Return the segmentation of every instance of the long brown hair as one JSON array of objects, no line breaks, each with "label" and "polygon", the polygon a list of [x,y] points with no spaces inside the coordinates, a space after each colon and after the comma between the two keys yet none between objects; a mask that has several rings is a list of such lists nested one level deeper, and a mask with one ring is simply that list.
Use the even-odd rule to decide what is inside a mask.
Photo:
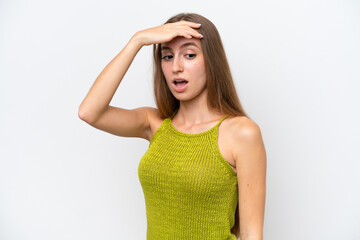
[{"label": "long brown hair", "polygon": [[[214,109],[224,114],[228,114],[232,116],[244,116],[248,117],[243,108],[238,97],[231,73],[222,42],[221,38],[215,25],[208,19],[198,14],[192,13],[180,13],[168,19],[165,23],[173,23],[183,20],[197,23],[201,23],[201,27],[197,31],[204,36],[201,40],[201,44],[204,56],[205,62],[208,95],[207,100],[210,108]],[[161,44],[154,44],[153,48],[154,64],[154,91],[155,101],[160,113],[163,118],[171,117],[179,107],[179,101],[172,94],[167,85],[166,80],[161,67]],[[231,230],[238,238],[240,234],[239,218],[238,209],[239,205],[238,203],[235,213],[235,223]]]}]

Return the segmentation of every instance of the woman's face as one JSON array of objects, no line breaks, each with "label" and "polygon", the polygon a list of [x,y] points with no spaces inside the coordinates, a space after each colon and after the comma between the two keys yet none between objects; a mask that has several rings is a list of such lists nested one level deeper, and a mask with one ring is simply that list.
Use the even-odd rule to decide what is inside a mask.
[{"label": "woman's face", "polygon": [[161,44],[161,53],[162,55],[161,66],[169,88],[176,99],[184,101],[193,99],[203,94],[207,94],[206,87],[206,74],[204,58],[201,43],[199,39],[187,39],[183,37],[175,37],[172,41]]}]

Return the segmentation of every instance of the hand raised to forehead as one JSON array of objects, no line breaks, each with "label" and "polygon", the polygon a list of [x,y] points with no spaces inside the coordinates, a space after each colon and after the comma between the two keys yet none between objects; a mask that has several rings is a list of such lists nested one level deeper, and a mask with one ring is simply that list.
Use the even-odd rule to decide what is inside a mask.
[{"label": "hand raised to forehead", "polygon": [[155,27],[150,28],[137,32],[134,36],[139,42],[142,45],[146,45],[157,44],[171,41],[173,39],[176,37],[184,37],[189,39],[194,37],[195,38],[200,39],[203,37],[196,29],[202,25],[197,23],[186,21],[180,21],[173,23],[168,23]]}]

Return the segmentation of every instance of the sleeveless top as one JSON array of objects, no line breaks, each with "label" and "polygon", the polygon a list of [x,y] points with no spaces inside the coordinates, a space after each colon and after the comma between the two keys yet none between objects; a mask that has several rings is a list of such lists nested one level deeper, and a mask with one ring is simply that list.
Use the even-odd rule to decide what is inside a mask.
[{"label": "sleeveless top", "polygon": [[237,174],[228,162],[223,158],[218,147],[218,126],[228,115],[224,116],[216,125],[207,131],[195,134],[183,133],[174,128],[171,121],[176,111],[171,118],[165,118],[151,139],[148,149],[140,160],[138,167],[138,176],[144,193],[147,222],[147,240],[236,240],[236,236],[230,232],[235,222],[235,214],[238,198],[238,191]]}]

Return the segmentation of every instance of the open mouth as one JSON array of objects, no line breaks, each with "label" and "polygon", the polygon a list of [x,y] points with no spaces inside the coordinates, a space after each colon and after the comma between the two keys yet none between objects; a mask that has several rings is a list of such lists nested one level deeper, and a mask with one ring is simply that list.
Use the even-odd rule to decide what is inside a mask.
[{"label": "open mouth", "polygon": [[173,82],[173,86],[175,91],[177,92],[181,92],[185,91],[186,87],[187,88],[188,83],[189,82],[184,79],[175,79]]},{"label": "open mouth", "polygon": [[175,80],[174,82],[175,86],[179,87],[184,86],[189,82],[185,80]]}]

